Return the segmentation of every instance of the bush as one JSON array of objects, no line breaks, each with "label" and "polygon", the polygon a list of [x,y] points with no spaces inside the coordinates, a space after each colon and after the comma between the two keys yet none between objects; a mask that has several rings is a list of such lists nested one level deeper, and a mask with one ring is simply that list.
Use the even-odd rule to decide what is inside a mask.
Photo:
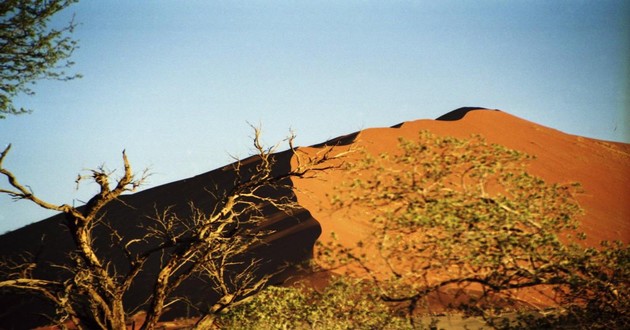
[{"label": "bush", "polygon": [[224,328],[233,329],[352,329],[360,328],[367,329],[409,329],[413,328],[410,321],[383,302],[369,282],[343,277],[339,277],[334,279],[320,292],[312,288],[301,285],[293,287],[268,287],[248,301],[230,311],[222,316],[218,323]]}]

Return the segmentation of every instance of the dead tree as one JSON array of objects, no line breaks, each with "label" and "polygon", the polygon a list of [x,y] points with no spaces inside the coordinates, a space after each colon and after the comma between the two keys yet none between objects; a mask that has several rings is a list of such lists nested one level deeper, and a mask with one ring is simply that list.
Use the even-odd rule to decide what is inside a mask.
[{"label": "dead tree", "polygon": [[[291,196],[271,197],[265,194],[264,189],[291,189],[290,178],[307,177],[334,167],[329,161],[341,157],[343,153],[333,155],[332,147],[314,157],[306,157],[293,146],[294,135],[288,138],[289,149],[298,163],[285,173],[274,173],[276,146],[267,149],[260,143],[260,130],[254,127],[255,166],[244,169],[243,162],[239,161],[232,165],[235,176],[233,186],[215,191],[216,204],[210,212],[205,212],[191,204],[191,216],[180,217],[169,209],[159,210],[153,218],[138,223],[145,231],[140,237],[124,237],[111,222],[102,221],[102,211],[106,205],[119,199],[121,194],[135,190],[146,178],[146,171],[139,177],[135,177],[124,150],[123,154],[124,174],[111,185],[112,174],[103,167],[90,171],[89,178],[99,185],[100,191],[81,207],[51,204],[39,198],[1,164],[10,150],[10,145],[0,154],[0,173],[8,179],[11,189],[0,189],[0,193],[6,194],[17,200],[28,200],[46,209],[62,212],[65,216],[65,223],[76,249],[70,253],[70,264],[58,265],[71,274],[64,280],[52,280],[36,278],[32,271],[38,264],[22,260],[5,260],[1,266],[0,292],[27,292],[41,296],[51,302],[57,310],[56,321],[61,327],[70,320],[77,328],[126,329],[127,318],[136,306],[125,306],[123,298],[147,264],[148,260],[157,256],[160,260],[160,268],[155,277],[151,293],[143,307],[146,311],[146,318],[140,329],[154,329],[168,305],[187,297],[175,297],[174,292],[184,282],[193,277],[211,284],[220,297],[214,304],[202,312],[196,327],[205,328],[211,326],[217,314],[263,287],[274,274],[256,275],[263,260],[242,258],[246,253],[262,244],[271,232],[258,226],[265,220],[262,210],[268,206],[289,213],[298,206]],[[113,248],[123,252],[128,262],[123,271],[101,251],[94,247],[96,227],[109,231]]]}]

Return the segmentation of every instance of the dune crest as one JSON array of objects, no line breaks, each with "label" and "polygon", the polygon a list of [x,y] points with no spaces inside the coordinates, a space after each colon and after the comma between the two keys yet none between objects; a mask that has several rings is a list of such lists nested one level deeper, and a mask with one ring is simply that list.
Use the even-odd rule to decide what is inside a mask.
[{"label": "dune crest", "polygon": [[461,107],[445,114],[437,118],[436,119],[436,120],[441,121],[454,121],[459,120],[465,117],[468,112],[477,110],[498,111],[500,110],[493,110],[481,107]]},{"label": "dune crest", "polygon": [[[490,142],[524,152],[535,157],[531,162],[528,171],[550,183],[563,183],[580,182],[584,190],[577,198],[585,213],[580,219],[582,229],[587,235],[587,245],[598,246],[601,240],[620,240],[626,243],[630,242],[630,205],[626,202],[630,193],[630,145],[604,141],[572,135],[525,120],[501,111],[494,111],[472,107],[458,109],[434,120],[419,120],[407,122],[388,128],[370,128],[358,132],[353,143],[343,148],[363,148],[373,154],[392,151],[397,148],[398,138],[416,139],[419,131],[427,130],[437,135],[465,138],[477,133]],[[342,173],[328,172],[316,180],[295,180],[298,201],[323,225],[320,240],[327,241],[332,231],[350,243],[357,240],[365,223],[364,215],[341,214],[332,210],[329,202],[336,186],[347,179]],[[317,147],[301,149],[309,152],[317,152]],[[352,163],[354,155],[345,160]]]}]

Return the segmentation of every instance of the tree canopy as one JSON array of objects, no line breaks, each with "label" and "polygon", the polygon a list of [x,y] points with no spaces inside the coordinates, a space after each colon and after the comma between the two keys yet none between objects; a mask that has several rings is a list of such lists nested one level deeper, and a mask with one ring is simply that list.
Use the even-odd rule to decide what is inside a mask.
[{"label": "tree canopy", "polygon": [[81,75],[66,73],[65,69],[73,65],[69,58],[77,47],[77,41],[70,36],[77,24],[72,20],[62,27],[56,28],[49,26],[50,20],[54,15],[78,0],[5,0],[0,3],[0,119],[6,118],[6,116],[27,113],[32,110],[14,104],[14,98],[20,94],[33,95],[32,85],[41,79],[68,80],[77,78]]},{"label": "tree canopy", "polygon": [[[603,242],[600,248],[585,247],[579,243],[586,235],[578,231],[581,209],[575,196],[583,191],[577,183],[549,183],[527,172],[526,166],[530,157],[520,152],[487,142],[480,136],[463,139],[436,136],[422,131],[417,141],[400,139],[399,149],[394,152],[375,155],[367,153],[356,162],[346,164],[349,180],[340,186],[332,201],[338,207],[354,213],[363,211],[371,229],[365,239],[352,246],[332,242],[320,249],[320,259],[330,268],[344,267],[349,275],[368,279],[379,289],[382,300],[406,308],[412,324],[418,313],[431,313],[429,295],[446,294],[458,298],[449,305],[459,311],[481,316],[495,323],[494,316],[510,311],[523,311],[527,321],[515,325],[522,328],[534,321],[535,327],[569,323],[588,328],[625,328],[630,322],[627,317],[628,295],[626,283],[630,274],[628,247],[621,242]],[[554,309],[549,318],[528,319],[540,306],[547,306]]]}]

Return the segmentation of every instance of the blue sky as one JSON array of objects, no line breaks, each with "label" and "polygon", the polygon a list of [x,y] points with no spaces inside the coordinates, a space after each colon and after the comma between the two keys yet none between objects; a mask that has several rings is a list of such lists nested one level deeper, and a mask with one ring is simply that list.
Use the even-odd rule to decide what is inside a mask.
[{"label": "blue sky", "polygon": [[[437,117],[460,106],[479,106],[501,109],[514,115],[573,134],[609,140],[630,142],[630,63],[630,5],[625,1],[316,1],[81,1],[55,18],[54,24],[63,24],[74,14],[79,25],[75,34],[81,45],[72,58],[84,78],[69,82],[42,81],[37,84],[35,97],[19,97],[16,103],[34,108],[34,113],[0,120],[0,145],[14,144],[4,165],[43,198],[54,203],[82,203],[96,188],[87,184],[75,191],[74,180],[78,172],[104,164],[111,169],[121,168],[120,153],[125,148],[135,169],[149,168],[152,174],[145,188],[200,174],[231,162],[231,155],[242,157],[251,154],[251,130],[247,122],[262,126],[266,143],[273,144],[295,130],[298,145],[309,145],[364,128],[390,126],[403,121]],[[0,195],[0,234],[52,215],[24,201],[16,202]]]}]

